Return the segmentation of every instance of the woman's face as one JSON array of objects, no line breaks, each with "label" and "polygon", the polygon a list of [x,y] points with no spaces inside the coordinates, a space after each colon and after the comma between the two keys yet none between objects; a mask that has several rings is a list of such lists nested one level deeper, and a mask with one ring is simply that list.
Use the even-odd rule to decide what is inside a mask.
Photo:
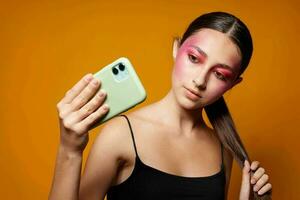
[{"label": "woman's face", "polygon": [[241,62],[241,58],[238,47],[230,40],[228,36],[221,32],[205,28],[188,37],[180,47],[177,47],[175,42],[173,50],[174,64],[172,79],[173,88],[172,89],[179,104],[187,109],[196,109],[203,107],[212,103],[222,96],[224,93],[242,80],[242,78],[238,78],[239,66]]}]

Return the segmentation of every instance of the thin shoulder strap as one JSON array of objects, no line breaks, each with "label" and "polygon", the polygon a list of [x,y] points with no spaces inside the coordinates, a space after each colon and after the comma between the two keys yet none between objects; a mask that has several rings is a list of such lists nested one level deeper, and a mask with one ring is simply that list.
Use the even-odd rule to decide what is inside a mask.
[{"label": "thin shoulder strap", "polygon": [[125,115],[118,115],[121,116],[125,117],[126,121],[127,120],[130,130],[131,134],[134,147],[136,156],[138,157],[137,150],[135,142],[135,140],[131,125],[129,120],[127,116]]}]

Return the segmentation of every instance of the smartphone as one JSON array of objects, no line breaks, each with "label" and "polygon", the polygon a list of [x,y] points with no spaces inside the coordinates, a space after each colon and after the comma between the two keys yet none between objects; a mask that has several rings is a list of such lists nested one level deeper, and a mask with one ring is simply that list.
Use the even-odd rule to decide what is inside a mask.
[{"label": "smartphone", "polygon": [[146,99],[146,92],[140,80],[131,63],[128,58],[122,57],[104,67],[93,75],[93,77],[101,81],[101,85],[99,89],[103,89],[107,92],[106,98],[103,104],[105,103],[109,105],[109,110],[106,115],[101,118],[90,127],[94,128],[117,115],[128,110],[141,103]]}]

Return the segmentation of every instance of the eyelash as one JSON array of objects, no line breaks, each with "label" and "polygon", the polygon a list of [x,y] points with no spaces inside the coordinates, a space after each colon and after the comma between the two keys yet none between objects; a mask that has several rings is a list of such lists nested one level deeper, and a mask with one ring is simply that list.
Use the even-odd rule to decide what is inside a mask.
[{"label": "eyelash", "polygon": [[216,75],[218,79],[223,80],[221,81],[226,81],[227,79],[219,72],[215,72]]},{"label": "eyelash", "polygon": [[[223,75],[219,72],[216,71],[215,74],[218,79],[223,81],[227,81],[227,80],[224,75]],[[196,56],[189,54],[188,56],[189,60],[193,63],[198,63],[199,62]],[[195,61],[196,60],[198,61]]]},{"label": "eyelash", "polygon": [[193,63],[197,63],[199,62],[195,62],[194,59],[196,59],[198,61],[197,57],[193,55],[189,54],[188,56],[190,61]]}]

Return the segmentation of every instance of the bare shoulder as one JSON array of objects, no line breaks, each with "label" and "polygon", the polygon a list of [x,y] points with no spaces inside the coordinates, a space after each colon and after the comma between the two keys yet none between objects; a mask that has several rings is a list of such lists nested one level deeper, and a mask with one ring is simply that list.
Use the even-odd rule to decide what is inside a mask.
[{"label": "bare shoulder", "polygon": [[110,151],[110,153],[119,164],[131,162],[134,158],[134,154],[135,155],[132,141],[131,132],[129,124],[135,124],[135,128],[136,126],[146,124],[144,123],[137,123],[142,120],[143,122],[147,121],[146,113],[149,113],[149,106],[147,106],[126,114],[127,117],[130,123],[126,120],[124,116],[117,116],[106,122],[103,126],[100,132],[96,138],[94,142],[93,147],[90,153],[105,151],[101,149],[104,148]]},{"label": "bare shoulder", "polygon": [[115,117],[105,123],[100,132],[97,136],[93,143],[87,159],[84,171],[81,179],[80,192],[80,199],[89,199],[104,198],[105,195],[110,186],[112,185],[117,175],[118,169],[120,165],[125,162],[125,156],[131,148],[129,138],[130,140],[130,135],[127,122],[123,118],[125,117]]},{"label": "bare shoulder", "polygon": [[125,118],[121,116],[117,116],[105,123],[100,132],[96,138],[93,145],[95,149],[95,150],[100,149],[103,147],[110,150],[112,154],[113,154],[116,161],[120,162],[124,161],[124,153],[129,150],[128,149],[128,142],[131,137],[130,136],[130,130],[127,122]]}]

